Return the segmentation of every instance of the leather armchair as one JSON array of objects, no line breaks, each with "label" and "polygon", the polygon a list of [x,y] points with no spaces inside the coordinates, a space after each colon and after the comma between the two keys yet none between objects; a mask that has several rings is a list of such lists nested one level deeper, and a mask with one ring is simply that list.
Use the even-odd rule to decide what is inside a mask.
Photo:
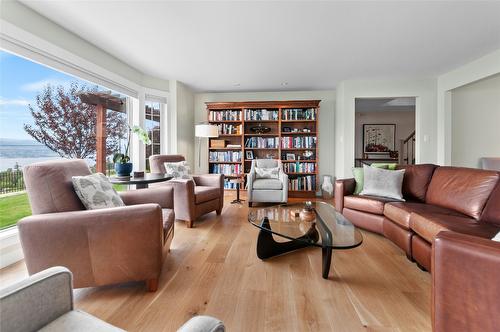
[{"label": "leather armchair", "polygon": [[[181,179],[174,179],[169,181],[150,185],[153,187],[173,187],[175,200],[174,210],[177,219],[185,221],[188,228],[192,228],[194,220],[203,215],[215,211],[217,215],[221,214],[224,203],[224,175],[220,174],[207,174],[205,175],[193,175],[193,180]],[[177,162],[186,161],[182,155],[151,155],[149,160],[152,173],[165,173],[164,162]]]},{"label": "leather armchair", "polygon": [[127,206],[94,210],[85,210],[73,188],[71,178],[75,176],[92,174],[84,160],[64,160],[38,163],[24,167],[24,177],[33,215],[22,219],[18,224],[19,233],[27,267],[30,275],[53,266],[63,266],[73,271],[75,288],[105,285],[131,281],[146,281],[148,290],[155,291],[161,271],[163,259],[173,236],[173,223],[175,216],[172,210],[173,202],[172,188],[144,189],[122,193],[122,198]]},{"label": "leather armchair", "polygon": [[[283,171],[283,167],[280,160],[270,159],[257,159],[252,161],[251,169],[247,176],[247,183],[248,201],[250,207],[255,202],[280,203],[286,203],[288,199],[288,175]],[[274,168],[279,167],[279,179],[261,179],[257,178],[255,169],[256,167],[263,168]]]},{"label": "leather armchair", "polygon": [[500,324],[500,243],[491,240],[453,232],[440,232],[434,240],[432,252],[432,317],[433,331],[437,332],[456,331],[497,331]]}]

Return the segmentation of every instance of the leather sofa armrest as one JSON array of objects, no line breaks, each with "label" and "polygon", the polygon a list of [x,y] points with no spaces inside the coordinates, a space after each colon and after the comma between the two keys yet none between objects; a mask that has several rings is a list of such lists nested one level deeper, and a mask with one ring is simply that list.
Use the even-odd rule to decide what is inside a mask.
[{"label": "leather sofa armrest", "polygon": [[73,272],[75,287],[85,287],[91,285],[101,285],[126,281],[154,279],[158,277],[161,269],[163,240],[162,235],[163,229],[162,212],[159,204],[143,204],[122,207],[42,214],[25,217],[18,224],[19,233],[27,267],[30,275],[52,266],[63,265]]},{"label": "leather sofa armrest", "polygon": [[174,205],[174,195],[172,186],[158,186],[158,187],[135,190],[131,190],[127,191],[119,192],[119,194],[126,206],[140,204],[155,203],[159,205],[163,208],[173,209]]},{"label": "leather sofa armrest", "polygon": [[486,239],[452,232],[440,232],[436,237],[433,244],[432,265],[432,323],[434,332],[455,331],[495,331],[500,325],[500,287],[499,283],[500,277],[500,243]]},{"label": "leather sofa armrest", "polygon": [[188,179],[175,179],[167,182],[169,185],[173,186],[174,192],[174,205],[175,217],[180,220],[191,221],[196,219],[195,208],[195,194],[194,190],[195,186],[195,181]]},{"label": "leather sofa armrest", "polygon": [[351,195],[354,193],[355,187],[355,179],[353,178],[350,178],[346,179],[340,179],[335,181],[334,198],[335,196],[335,207],[338,212],[342,213],[343,208],[344,204],[344,196]]}]

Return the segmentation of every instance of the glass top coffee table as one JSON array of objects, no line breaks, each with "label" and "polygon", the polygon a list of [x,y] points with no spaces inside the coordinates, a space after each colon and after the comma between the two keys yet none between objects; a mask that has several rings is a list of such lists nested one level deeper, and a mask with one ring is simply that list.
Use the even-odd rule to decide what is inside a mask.
[{"label": "glass top coffee table", "polygon": [[[256,208],[250,210],[248,217],[249,222],[260,229],[257,241],[257,256],[261,259],[265,259],[310,246],[322,247],[322,277],[328,279],[333,249],[350,249],[359,246],[364,240],[359,230],[330,204],[323,202],[310,202],[310,211],[302,211],[307,204],[303,203]],[[290,241],[279,242],[274,239],[273,234]]]}]

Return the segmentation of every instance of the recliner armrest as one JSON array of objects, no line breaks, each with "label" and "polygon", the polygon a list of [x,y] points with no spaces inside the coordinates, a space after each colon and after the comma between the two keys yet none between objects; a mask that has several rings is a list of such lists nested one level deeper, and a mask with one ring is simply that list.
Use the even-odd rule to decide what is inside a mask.
[{"label": "recliner armrest", "polygon": [[157,186],[157,187],[135,190],[130,190],[122,192],[119,192],[119,194],[126,206],[140,204],[155,203],[159,205],[163,208],[168,208],[172,209],[174,206],[174,195],[172,186]]},{"label": "recliner armrest", "polygon": [[222,188],[224,187],[224,175],[222,174],[206,174],[202,175],[194,175],[192,176],[195,183],[200,186],[204,186]]},{"label": "recliner armrest", "polygon": [[342,213],[343,208],[344,204],[344,196],[351,195],[354,193],[356,183],[354,178],[347,178],[349,179],[344,179],[336,180],[335,183],[334,195],[335,199],[335,207],[338,212]]},{"label": "recliner armrest", "polygon": [[434,332],[455,331],[496,331],[500,325],[500,287],[499,283],[500,277],[500,243],[486,239],[468,235],[451,232],[440,232],[436,237],[433,244],[432,265],[432,323]]}]

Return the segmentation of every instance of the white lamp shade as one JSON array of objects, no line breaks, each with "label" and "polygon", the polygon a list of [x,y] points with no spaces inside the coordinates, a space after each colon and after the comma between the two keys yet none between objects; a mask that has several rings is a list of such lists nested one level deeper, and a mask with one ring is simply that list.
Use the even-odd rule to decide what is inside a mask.
[{"label": "white lamp shade", "polygon": [[195,126],[195,136],[198,137],[218,137],[218,128],[216,125],[204,124],[199,124]]}]

